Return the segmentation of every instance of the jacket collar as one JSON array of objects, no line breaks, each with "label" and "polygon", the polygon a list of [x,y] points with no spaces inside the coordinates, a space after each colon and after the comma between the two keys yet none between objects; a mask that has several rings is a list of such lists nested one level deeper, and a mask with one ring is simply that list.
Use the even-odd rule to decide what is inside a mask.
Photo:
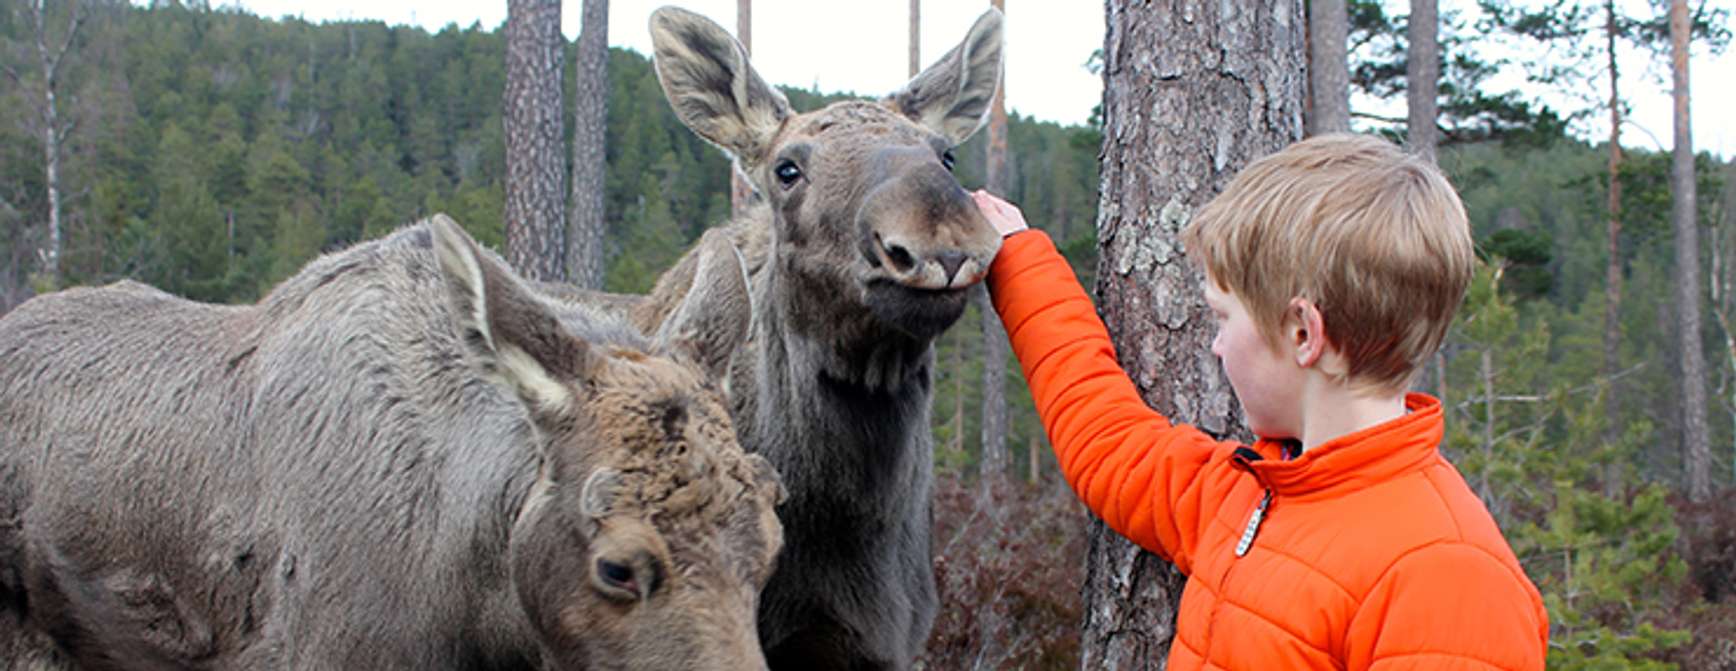
[{"label": "jacket collar", "polygon": [[1338,495],[1387,481],[1420,468],[1438,459],[1438,447],[1445,432],[1441,404],[1437,399],[1422,393],[1409,393],[1405,400],[1407,413],[1402,417],[1328,441],[1291,460],[1281,460],[1282,442],[1262,438],[1253,447],[1263,458],[1247,465],[1263,483],[1277,494],[1291,496]]}]

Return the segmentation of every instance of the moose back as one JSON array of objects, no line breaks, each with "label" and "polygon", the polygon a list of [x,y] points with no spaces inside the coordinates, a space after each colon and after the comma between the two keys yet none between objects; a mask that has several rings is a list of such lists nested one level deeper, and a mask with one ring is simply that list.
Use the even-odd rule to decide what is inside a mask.
[{"label": "moose back", "polygon": [[765,460],[741,451],[704,349],[739,344],[747,321],[703,307],[747,286],[734,252],[703,265],[704,281],[660,339],[647,339],[620,321],[551,306],[446,218],[440,217],[314,262],[252,306],[196,304],[132,283],[39,296],[0,320],[0,653],[0,667],[31,664],[86,669],[764,669],[754,618],[757,596],[781,544],[778,477]]}]

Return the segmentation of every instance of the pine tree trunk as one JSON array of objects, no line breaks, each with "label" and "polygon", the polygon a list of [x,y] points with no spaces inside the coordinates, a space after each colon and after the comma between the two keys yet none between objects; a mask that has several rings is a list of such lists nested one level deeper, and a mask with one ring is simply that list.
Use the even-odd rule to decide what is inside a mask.
[{"label": "pine tree trunk", "polygon": [[[982,311],[983,362],[982,393],[982,450],[981,473],[984,483],[1004,477],[1007,466],[1006,444],[1008,417],[1005,388],[1009,344],[1001,322],[989,301],[986,289],[978,289],[977,294]],[[1007,118],[1004,105],[1005,83],[1004,75],[991,105],[987,142],[985,180],[986,190],[1004,198],[1008,196]],[[991,0],[991,5],[1004,11],[1004,0]]]},{"label": "pine tree trunk", "polygon": [[1435,161],[1437,141],[1438,89],[1439,69],[1437,36],[1439,23],[1437,0],[1410,0],[1411,10],[1408,31],[1407,79],[1408,133],[1411,150],[1431,162]]},{"label": "pine tree trunk", "polygon": [[504,123],[506,151],[505,228],[508,263],[526,278],[544,281],[564,280],[565,257],[564,236],[564,163],[562,135],[562,37],[560,31],[561,0],[509,0],[506,33],[507,54]]},{"label": "pine tree trunk", "polygon": [[[1620,368],[1619,351],[1621,329],[1619,318],[1624,273],[1620,249],[1621,221],[1621,193],[1620,170],[1623,159],[1620,134],[1622,119],[1616,51],[1618,32],[1616,8],[1613,0],[1606,0],[1606,46],[1610,87],[1610,122],[1607,206],[1607,258],[1603,343],[1603,372],[1609,385],[1605,398],[1605,416],[1611,419],[1605,440],[1614,440],[1616,431],[1617,388],[1615,378]],[[1613,481],[1606,486],[1615,487]]]},{"label": "pine tree trunk", "polygon": [[571,208],[567,239],[567,274],[572,283],[584,289],[602,289],[604,274],[604,244],[606,231],[605,190],[607,109],[609,89],[607,32],[608,0],[583,0],[582,21],[575,63],[575,116],[572,158],[572,183]]},{"label": "pine tree trunk", "polygon": [[910,0],[909,11],[908,77],[913,78],[920,73],[922,66],[920,54],[920,12],[921,0]]},{"label": "pine tree trunk", "polygon": [[[750,202],[753,194],[753,187],[732,164],[731,169],[731,202],[733,215],[741,216]],[[752,49],[751,30],[751,0],[737,0],[737,29],[736,38],[751,56]]]},{"label": "pine tree trunk", "polygon": [[1001,322],[990,303],[986,290],[979,289],[975,295],[983,317],[981,325],[983,363],[982,382],[981,456],[980,471],[985,487],[990,480],[1004,477],[1007,469],[1007,439],[1008,415],[1005,386],[1009,345]]},{"label": "pine tree trunk", "polygon": [[1689,18],[1686,0],[1672,0],[1670,7],[1670,27],[1673,61],[1674,139],[1671,185],[1673,198],[1672,217],[1676,256],[1676,302],[1678,310],[1678,332],[1681,354],[1681,389],[1685,481],[1689,500],[1703,504],[1711,498],[1711,462],[1707,423],[1705,377],[1702,343],[1699,280],[1699,253],[1696,205],[1696,172],[1690,124],[1689,57]]},{"label": "pine tree trunk", "polygon": [[1349,131],[1349,80],[1347,54],[1348,40],[1348,18],[1345,0],[1311,0],[1309,4],[1308,31],[1309,106],[1306,116],[1306,131],[1308,136]]},{"label": "pine tree trunk", "polygon": [[[1220,3],[1108,1],[1105,55],[1104,133],[1098,237],[1101,255],[1098,268],[1098,304],[1124,365],[1148,402],[1173,419],[1194,424],[1215,435],[1247,439],[1232,392],[1209,348],[1214,328],[1198,288],[1199,274],[1178,251],[1177,236],[1191,215],[1254,158],[1271,153],[1300,138],[1307,81],[1301,0],[1230,0]],[[1091,528],[1081,669],[1158,669],[1164,662],[1172,635],[1182,580],[1171,566],[1141,551],[1097,522]]]}]

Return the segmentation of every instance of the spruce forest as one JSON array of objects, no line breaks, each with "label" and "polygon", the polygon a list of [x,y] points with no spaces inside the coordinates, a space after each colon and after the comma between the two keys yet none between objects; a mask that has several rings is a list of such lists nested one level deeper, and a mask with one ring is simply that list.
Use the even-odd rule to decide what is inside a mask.
[{"label": "spruce forest", "polygon": [[[1696,158],[1701,328],[1712,497],[1693,503],[1685,490],[1685,411],[1681,397],[1669,150],[1632,138],[1617,171],[1619,295],[1610,292],[1610,164],[1607,140],[1575,136],[1566,120],[1599,111],[1545,110],[1481,88],[1495,67],[1465,57],[1443,73],[1441,166],[1460,190],[1485,261],[1442,353],[1418,383],[1448,406],[1446,451],[1495,514],[1551,612],[1550,669],[1736,669],[1736,234],[1736,162],[1705,153]],[[47,128],[40,112],[44,75],[26,2],[7,2],[0,30],[0,150],[0,314],[39,292],[132,279],[203,302],[250,303],[315,257],[442,211],[497,250],[504,241],[503,34],[477,25],[430,31],[371,22],[315,24],[193,4],[85,0],[76,5],[82,22],[57,71],[60,121]],[[1007,473],[980,473],[983,332],[975,307],[940,340],[933,416],[938,473],[935,550],[944,605],[926,656],[929,668],[1076,668],[1084,517],[1058,476],[1015,362],[1008,369]],[[730,215],[730,168],[723,155],[676,121],[645,55],[611,48],[608,62],[605,289],[642,293],[707,229]],[[1099,129],[1014,116],[1009,120],[1007,197],[1060,243],[1088,288],[1097,267]],[[1352,84],[1369,100],[1403,100],[1402,18],[1382,14],[1380,3],[1353,3]],[[58,272],[44,272],[49,219],[43,129],[60,134]],[[983,185],[985,141],[981,134],[957,151],[959,180],[969,189]],[[854,93],[784,89],[798,110]],[[65,35],[71,4],[52,1],[45,12],[50,36]],[[1467,53],[1474,29],[1449,24],[1442,48]],[[1402,124],[1365,115],[1355,125],[1402,140]],[[1614,359],[1605,356],[1606,308],[1616,295]],[[1668,96],[1662,86],[1627,96]],[[1729,36],[1713,25],[1713,44]]]}]

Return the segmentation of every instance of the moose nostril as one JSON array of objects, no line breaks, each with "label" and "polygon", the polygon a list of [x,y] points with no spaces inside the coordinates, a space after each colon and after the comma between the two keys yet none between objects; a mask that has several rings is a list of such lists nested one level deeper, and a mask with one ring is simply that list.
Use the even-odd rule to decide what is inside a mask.
[{"label": "moose nostril", "polygon": [[963,253],[950,251],[938,254],[937,260],[941,265],[944,271],[946,280],[949,285],[952,282],[966,259],[966,257]]},{"label": "moose nostril", "polygon": [[916,265],[915,260],[911,253],[901,245],[893,244],[886,244],[884,247],[888,259],[896,269],[903,271],[907,271],[911,269]]}]

